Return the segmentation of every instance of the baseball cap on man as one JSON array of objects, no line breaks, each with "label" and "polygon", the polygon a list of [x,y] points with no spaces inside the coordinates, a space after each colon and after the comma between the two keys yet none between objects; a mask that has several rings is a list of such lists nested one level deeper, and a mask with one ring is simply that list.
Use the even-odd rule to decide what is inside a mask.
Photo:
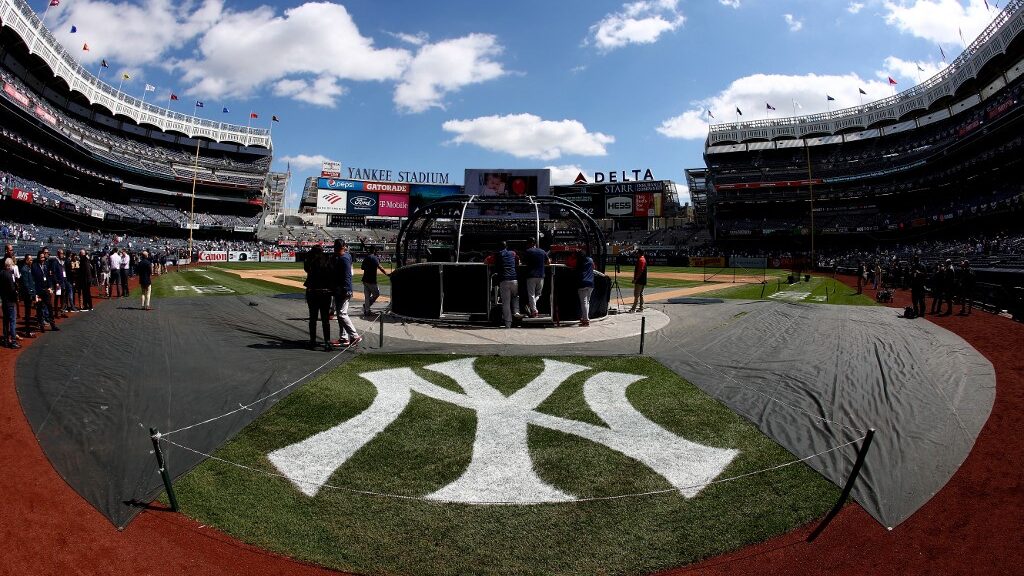
[{"label": "baseball cap on man", "polygon": [[333,245],[334,249],[336,250],[346,246],[346,244],[344,240],[340,239],[335,239]]}]

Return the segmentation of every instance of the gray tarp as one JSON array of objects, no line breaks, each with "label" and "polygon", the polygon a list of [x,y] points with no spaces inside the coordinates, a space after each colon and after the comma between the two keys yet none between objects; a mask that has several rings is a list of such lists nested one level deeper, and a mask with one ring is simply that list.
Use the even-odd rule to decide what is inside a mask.
[{"label": "gray tarp", "polygon": [[[747,418],[799,458],[860,438],[869,426],[879,430],[853,497],[882,524],[895,527],[941,488],[967,456],[994,400],[995,378],[991,364],[960,338],[926,320],[902,320],[894,309],[730,301],[718,304],[656,306],[672,319],[668,326],[646,335],[646,352]],[[106,305],[25,351],[18,363],[17,386],[27,416],[53,465],[72,486],[117,525],[127,524],[136,509],[124,502],[149,500],[161,489],[146,428],[153,425],[166,431],[195,423],[247,404],[313,370],[333,356],[297,349],[305,340],[305,303],[299,298],[223,297],[161,300],[157,311],[149,313]],[[596,342],[538,346],[538,328],[479,332],[481,344],[453,346],[429,337],[429,331],[447,328],[413,327],[388,322],[383,352],[559,355],[636,354],[638,335]],[[175,441],[207,453],[214,450],[284,395],[280,395],[226,418],[178,434]],[[850,447],[807,462],[832,481],[844,484],[856,450]],[[170,447],[171,471],[180,475],[199,462],[195,455]],[[361,322],[364,351],[377,351],[377,325]],[[332,364],[353,357],[348,352]]]}]

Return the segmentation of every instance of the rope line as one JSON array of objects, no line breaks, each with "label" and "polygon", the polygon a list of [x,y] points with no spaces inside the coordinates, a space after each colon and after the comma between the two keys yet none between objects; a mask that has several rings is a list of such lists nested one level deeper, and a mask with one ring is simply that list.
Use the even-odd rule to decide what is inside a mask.
[{"label": "rope line", "polygon": [[[766,468],[730,477],[717,479],[684,487],[608,496],[590,497],[558,502],[530,502],[496,501],[474,502],[472,504],[489,505],[532,505],[571,504],[588,502],[617,500],[629,498],[659,495],[720,484],[774,471],[814,459],[864,440],[866,435],[856,439],[811,455]],[[177,443],[158,434],[157,439],[197,455],[225,464],[271,477],[280,478],[293,483],[298,482],[360,495],[403,500],[422,501],[443,504],[467,504],[464,502],[433,499],[420,496],[411,496],[356,489],[347,487],[301,480],[294,480],[284,475],[233,462]]]}]

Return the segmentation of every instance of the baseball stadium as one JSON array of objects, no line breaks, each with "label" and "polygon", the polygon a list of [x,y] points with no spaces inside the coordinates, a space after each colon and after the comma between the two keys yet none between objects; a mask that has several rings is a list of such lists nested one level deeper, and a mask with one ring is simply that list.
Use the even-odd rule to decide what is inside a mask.
[{"label": "baseball stadium", "polygon": [[463,180],[393,157],[400,170],[356,168],[324,158],[305,181],[273,168],[279,116],[252,112],[243,124],[216,121],[201,99],[175,112],[179,94],[131,96],[106,61],[87,68],[47,24],[76,0],[51,0],[44,12],[22,0],[0,0],[0,222],[7,251],[1,277],[5,345],[0,351],[0,574],[617,574],[1019,574],[1024,512],[1024,225],[1024,0],[989,7],[991,23],[933,76],[889,96],[823,112],[790,116],[708,123],[701,167],[678,167],[684,182],[655,179],[650,169],[599,173],[563,182],[550,167],[464,168]]}]

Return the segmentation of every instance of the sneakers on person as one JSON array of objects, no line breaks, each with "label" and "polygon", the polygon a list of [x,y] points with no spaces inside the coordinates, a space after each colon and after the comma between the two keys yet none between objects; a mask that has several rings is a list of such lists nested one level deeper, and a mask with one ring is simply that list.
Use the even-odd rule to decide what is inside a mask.
[{"label": "sneakers on person", "polygon": [[513,318],[518,319],[522,319],[524,314],[517,312],[513,314]]},{"label": "sneakers on person", "polygon": [[538,311],[534,311],[530,313],[530,318],[536,318],[539,316],[539,312]]},{"label": "sneakers on person", "polygon": [[348,345],[350,347],[354,347],[360,343],[363,339],[362,335],[357,335],[351,339]]}]

